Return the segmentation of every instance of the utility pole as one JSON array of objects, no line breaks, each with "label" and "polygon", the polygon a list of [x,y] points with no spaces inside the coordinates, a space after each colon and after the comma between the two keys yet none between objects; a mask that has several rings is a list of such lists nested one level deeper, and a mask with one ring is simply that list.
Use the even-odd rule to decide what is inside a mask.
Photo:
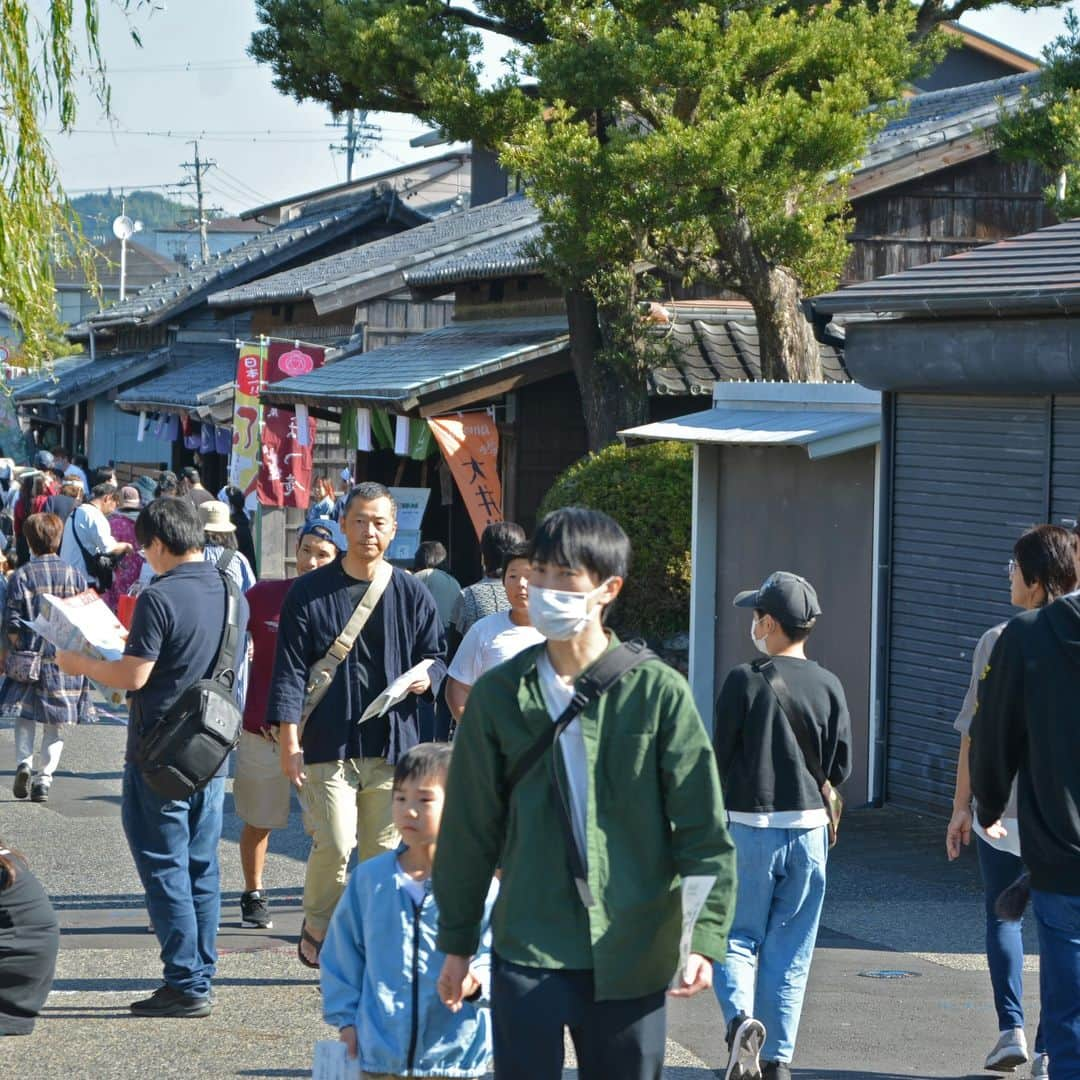
[{"label": "utility pole", "polygon": [[344,142],[340,144],[332,144],[330,150],[338,152],[344,152],[346,156],[346,180],[351,183],[355,158],[369,156],[372,147],[378,140],[382,130],[379,126],[367,123],[368,110],[349,110],[343,124],[336,116],[332,123],[326,126],[333,128],[345,128]]},{"label": "utility pole", "polygon": [[207,231],[209,220],[207,215],[211,212],[220,212],[220,207],[205,207],[203,179],[206,172],[218,163],[200,158],[198,140],[192,143],[194,147],[194,161],[181,163],[181,167],[192,171],[192,177],[178,185],[182,188],[195,187],[197,206],[196,222],[200,236],[200,247],[202,261],[209,260],[209,249]]}]

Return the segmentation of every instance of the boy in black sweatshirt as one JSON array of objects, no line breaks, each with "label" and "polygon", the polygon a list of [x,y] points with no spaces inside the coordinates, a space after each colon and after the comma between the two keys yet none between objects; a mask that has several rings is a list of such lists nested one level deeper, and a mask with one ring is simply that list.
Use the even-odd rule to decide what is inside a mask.
[{"label": "boy in black sweatshirt", "polygon": [[[724,1080],[788,1080],[824,894],[829,821],[822,794],[796,738],[788,712],[797,712],[806,725],[819,770],[833,786],[842,782],[850,772],[850,723],[843,689],[837,677],[806,657],[804,644],[821,613],[816,592],[803,577],[778,570],[757,589],[737,595],[734,606],[754,610],[749,633],[755,647],[769,658],[737,666],[726,677],[716,709],[715,747],[737,859],[738,898],[725,963],[716,965],[714,983],[728,1029],[729,1059]],[[787,698],[785,711],[776,692]]]},{"label": "boy in black sweatshirt", "polygon": [[1041,608],[1018,615],[1007,624],[994,649],[978,690],[978,706],[971,728],[971,777],[980,825],[994,828],[1005,808],[1014,776],[1018,776],[1018,812],[1022,858],[1031,875],[1032,904],[1039,931],[1041,1018],[1052,1080],[1080,1079],[1080,723],[1076,714],[1080,697],[1080,595],[1072,594]]}]

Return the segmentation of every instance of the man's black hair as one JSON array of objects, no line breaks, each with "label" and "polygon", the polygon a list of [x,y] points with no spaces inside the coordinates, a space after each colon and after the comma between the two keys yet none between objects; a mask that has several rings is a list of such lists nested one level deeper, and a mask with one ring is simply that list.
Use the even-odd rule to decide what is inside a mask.
[{"label": "man's black hair", "polygon": [[527,541],[523,541],[508,548],[505,553],[503,563],[501,569],[501,575],[504,579],[512,561],[522,559],[527,560],[531,559],[531,546]]},{"label": "man's black hair", "polygon": [[1025,583],[1030,587],[1036,584],[1041,585],[1047,594],[1047,603],[1070,593],[1076,588],[1076,564],[1075,560],[1076,540],[1073,534],[1061,526],[1043,524],[1028,530],[1017,540],[1013,550],[1018,569]]},{"label": "man's black hair", "polygon": [[[810,620],[807,624],[800,626],[783,622],[775,616],[771,616],[776,622],[787,639],[793,644],[797,644],[807,640],[816,624],[816,618]],[[772,614],[760,609],[754,609],[755,617],[759,619],[767,614]]]},{"label": "man's black hair", "polygon": [[103,498],[117,494],[118,490],[117,486],[110,482],[106,481],[97,483],[91,488],[90,497],[91,501]]},{"label": "man's black hair", "polygon": [[566,507],[549,513],[540,525],[532,541],[529,554],[534,561],[588,571],[599,583],[614,576],[625,579],[629,570],[631,555],[631,546],[627,535],[615,520],[600,511],[578,507]]},{"label": "man's black hair", "polygon": [[439,568],[445,565],[447,558],[447,551],[444,545],[437,541],[425,541],[419,545],[414,556],[413,571]]},{"label": "man's black hair", "polygon": [[195,467],[190,465],[184,467],[181,471],[182,478],[192,484],[197,484],[201,482],[199,470]]},{"label": "man's black hair", "polygon": [[499,574],[506,561],[507,550],[526,541],[526,533],[522,526],[513,522],[504,521],[490,524],[485,528],[481,537],[481,555],[485,573],[491,576]]},{"label": "man's black hair", "polygon": [[172,555],[179,556],[202,550],[204,541],[203,528],[199,515],[194,505],[186,499],[158,498],[141,510],[135,522],[135,533],[138,544],[145,549],[157,538]]},{"label": "man's black hair", "polygon": [[393,780],[393,789],[399,789],[406,781],[420,781],[435,778],[445,787],[451,754],[451,744],[427,742],[419,744],[406,752],[397,762]]},{"label": "man's black hair", "polygon": [[104,466],[100,466],[92,471],[89,477],[91,488],[91,493],[97,487],[103,484],[114,484],[114,470]]},{"label": "man's black hair", "polygon": [[352,487],[346,495],[341,514],[341,520],[343,521],[352,503],[357,500],[371,502],[381,498],[390,500],[392,517],[396,520],[397,516],[397,505],[390,490],[384,484],[372,481],[365,481]]}]

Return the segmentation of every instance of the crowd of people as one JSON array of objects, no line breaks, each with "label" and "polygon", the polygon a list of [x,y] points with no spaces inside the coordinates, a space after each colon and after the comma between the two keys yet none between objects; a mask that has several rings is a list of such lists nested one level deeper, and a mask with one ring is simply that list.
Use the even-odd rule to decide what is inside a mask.
[{"label": "crowd of people", "polygon": [[[725,1080],[789,1078],[841,805],[836,791],[852,769],[851,728],[843,686],[805,651],[824,609],[811,582],[782,570],[732,600],[748,617],[753,661],[735,666],[722,682],[710,736],[684,678],[639,642],[621,642],[607,621],[630,572],[631,548],[623,528],[601,512],[571,507],[548,514],[530,539],[513,523],[491,525],[482,538],[483,580],[461,588],[439,543],[422,543],[410,571],[386,560],[398,524],[392,492],[372,481],[354,485],[339,499],[328,484],[296,536],[296,579],[257,582],[229,496],[214,500],[195,476],[166,474],[149,501],[100,477],[65,512],[31,482],[20,528],[30,555],[7,585],[3,622],[7,647],[0,713],[16,717],[16,797],[45,800],[61,754],[63,725],[85,718],[88,679],[127,691],[130,712],[120,815],[162,951],[163,985],[130,1007],[135,1016],[196,1018],[210,1016],[221,898],[219,860],[226,768],[218,769],[185,798],[163,798],[143,770],[145,747],[184,691],[213,669],[232,619],[247,643],[234,691],[244,721],[232,763],[243,877],[242,924],[256,930],[274,926],[263,878],[271,833],[288,825],[294,792],[310,839],[296,960],[319,973],[324,1015],[367,1077],[468,1076],[546,1080],[560,1076],[568,1031],[583,1080],[652,1080],[663,1075],[667,999],[713,990],[725,1043]],[[972,682],[956,725],[962,740],[947,851],[953,859],[975,834],[986,891],[987,952],[1000,1033],[986,1066],[1004,1072],[1026,1063],[1018,913],[1000,907],[1026,873],[1040,935],[1042,1016],[1030,1075],[1080,1079],[1080,736],[1071,718],[1074,655],[1080,641],[1077,538],[1045,525],[1022,535],[1009,568],[1012,601],[1026,613],[987,632],[974,653]],[[118,576],[138,590],[123,658],[110,662],[51,650],[24,627],[44,591],[66,596],[92,586],[108,598]],[[17,854],[0,850],[0,902],[22,879],[40,958],[56,948],[28,867]],[[18,1004],[22,1017],[0,1030],[27,1031],[49,988],[42,983]],[[41,725],[40,768],[33,770],[36,726]]]}]

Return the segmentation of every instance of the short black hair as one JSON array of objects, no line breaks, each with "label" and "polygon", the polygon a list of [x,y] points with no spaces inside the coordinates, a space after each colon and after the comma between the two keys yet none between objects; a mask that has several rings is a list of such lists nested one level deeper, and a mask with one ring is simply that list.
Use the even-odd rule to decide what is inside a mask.
[{"label": "short black hair", "polygon": [[504,579],[512,561],[521,559],[530,560],[532,555],[530,543],[523,541],[508,548],[504,554],[504,560],[501,569],[501,575]]},{"label": "short black hair", "polygon": [[754,609],[754,614],[757,619],[769,614],[779,626],[783,634],[793,644],[804,642],[810,635],[816,624],[817,618],[812,618],[806,623],[800,626],[783,622],[774,615],[761,609]]},{"label": "short black hair", "polygon": [[185,499],[157,498],[141,510],[135,522],[135,533],[138,544],[145,549],[156,539],[160,540],[165,548],[173,555],[180,556],[202,550],[204,541],[201,519],[193,503]]},{"label": "short black hair", "polygon": [[533,561],[587,570],[599,583],[615,576],[625,579],[629,570],[631,555],[630,541],[623,529],[613,518],[600,511],[579,507],[565,507],[549,513],[540,524],[530,548],[530,555]]},{"label": "short black hair", "polygon": [[178,490],[178,481],[175,473],[170,470],[164,470],[159,475],[154,492],[155,498],[176,494]]},{"label": "short black hair", "polygon": [[1048,602],[1072,592],[1076,587],[1076,539],[1070,531],[1060,526],[1045,524],[1027,530],[1016,542],[1013,551],[1017,566],[1025,582],[1029,587],[1038,584],[1044,588]]},{"label": "short black hair", "polygon": [[195,467],[190,465],[184,467],[181,471],[182,478],[191,483],[197,483],[201,482],[199,470]]},{"label": "short black hair", "polygon": [[452,750],[450,743],[440,743],[428,742],[419,744],[406,752],[396,763],[393,781],[393,789],[398,789],[406,782],[437,778],[445,788]]},{"label": "short black hair", "polygon": [[95,488],[103,484],[114,484],[115,471],[107,466],[100,466],[92,471],[90,476],[91,492]]},{"label": "short black hair", "polygon": [[506,560],[506,553],[508,549],[525,541],[526,535],[524,528],[517,523],[506,521],[489,524],[483,531],[480,542],[482,562],[486,573],[490,575],[499,574]]},{"label": "short black hair", "polygon": [[118,490],[117,486],[110,482],[106,481],[97,483],[92,488],[90,494],[91,501],[115,495],[117,494]]},{"label": "short black hair", "polygon": [[352,487],[346,495],[341,513],[342,521],[347,514],[352,503],[357,500],[369,502],[382,498],[390,500],[392,517],[396,520],[397,516],[397,505],[388,487],[381,483],[373,481],[365,481]]},{"label": "short black hair", "polygon": [[444,545],[437,541],[425,541],[419,545],[414,556],[413,567],[414,571],[438,568],[446,564],[447,556],[447,551]]}]

